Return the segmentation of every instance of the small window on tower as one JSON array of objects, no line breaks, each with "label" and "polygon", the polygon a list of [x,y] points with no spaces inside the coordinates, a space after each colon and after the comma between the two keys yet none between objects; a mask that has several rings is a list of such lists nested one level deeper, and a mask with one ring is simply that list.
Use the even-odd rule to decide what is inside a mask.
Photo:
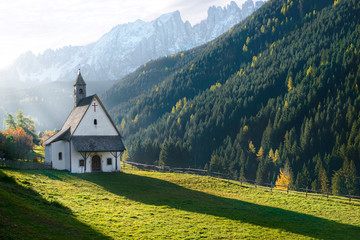
[{"label": "small window on tower", "polygon": [[79,161],[79,166],[81,167],[85,165],[85,163],[83,159],[82,159],[80,160]]},{"label": "small window on tower", "polygon": [[59,160],[62,160],[62,152],[59,152],[58,155]]},{"label": "small window on tower", "polygon": [[83,94],[83,89],[80,88],[79,90],[79,94]]},{"label": "small window on tower", "polygon": [[94,125],[97,125],[97,119],[94,119]]}]

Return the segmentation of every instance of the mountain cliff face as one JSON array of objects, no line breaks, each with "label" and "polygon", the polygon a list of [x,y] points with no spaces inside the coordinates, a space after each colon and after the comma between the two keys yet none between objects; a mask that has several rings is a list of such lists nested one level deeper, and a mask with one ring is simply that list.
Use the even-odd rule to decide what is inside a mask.
[{"label": "mountain cliff face", "polygon": [[179,11],[165,14],[150,22],[145,22],[140,20],[130,23],[118,25],[109,32],[104,35],[97,41],[89,45],[76,47],[70,46],[56,50],[48,49],[42,54],[35,56],[32,52],[28,52],[20,56],[10,68],[0,71],[0,79],[4,82],[8,83],[11,78],[12,83],[33,83],[57,81],[72,81],[77,69],[81,68],[85,79],[88,81],[99,81],[116,80],[133,71],[141,65],[150,60],[163,56],[171,55],[180,51],[187,50],[212,40],[226,31],[234,25],[248,16],[263,4],[265,1],[259,1],[255,3],[251,0],[248,0],[240,9],[235,2],[231,2],[226,8],[216,7],[210,7],[208,11],[208,18],[193,27],[188,21],[184,22],[181,18]]}]

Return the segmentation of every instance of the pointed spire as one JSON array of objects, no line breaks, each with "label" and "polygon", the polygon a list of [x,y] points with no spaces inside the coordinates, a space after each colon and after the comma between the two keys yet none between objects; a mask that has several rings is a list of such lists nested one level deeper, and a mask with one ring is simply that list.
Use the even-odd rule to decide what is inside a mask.
[{"label": "pointed spire", "polygon": [[80,68],[78,71],[78,75],[76,80],[74,86],[77,85],[86,85],[86,84],[81,75]]},{"label": "pointed spire", "polygon": [[81,75],[80,69],[79,69],[77,78],[74,85],[74,107],[77,107],[80,100],[86,97],[86,84],[84,80]]}]

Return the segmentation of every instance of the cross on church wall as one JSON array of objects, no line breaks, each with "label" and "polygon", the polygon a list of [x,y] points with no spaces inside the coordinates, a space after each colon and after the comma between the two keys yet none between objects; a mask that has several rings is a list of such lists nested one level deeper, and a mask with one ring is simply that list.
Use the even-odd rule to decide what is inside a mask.
[{"label": "cross on church wall", "polygon": [[94,112],[96,112],[96,107],[98,106],[94,101],[94,104],[92,105],[94,108]]}]

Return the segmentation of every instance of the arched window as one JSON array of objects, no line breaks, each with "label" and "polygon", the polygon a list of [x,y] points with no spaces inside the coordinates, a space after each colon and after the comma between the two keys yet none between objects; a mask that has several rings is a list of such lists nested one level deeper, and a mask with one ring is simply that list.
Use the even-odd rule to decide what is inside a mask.
[{"label": "arched window", "polygon": [[94,125],[97,125],[97,119],[94,119]]},{"label": "arched window", "polygon": [[79,94],[83,94],[83,89],[81,87],[79,90]]},{"label": "arched window", "polygon": [[62,160],[62,152],[59,152],[58,155],[59,160]]}]

